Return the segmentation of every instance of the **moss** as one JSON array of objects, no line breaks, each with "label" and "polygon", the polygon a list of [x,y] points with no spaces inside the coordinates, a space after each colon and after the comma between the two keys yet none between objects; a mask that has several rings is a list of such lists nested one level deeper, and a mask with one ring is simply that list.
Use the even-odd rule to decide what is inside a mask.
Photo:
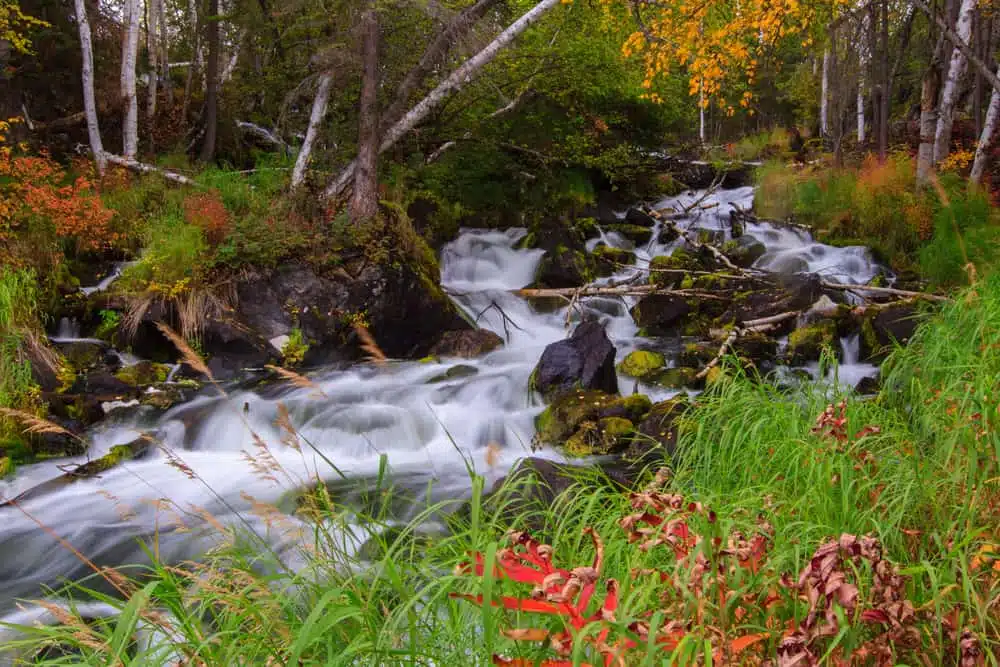
[{"label": "moss", "polygon": [[5,456],[0,457],[0,478],[4,478],[13,473],[14,465],[9,457]]},{"label": "moss", "polygon": [[628,354],[621,363],[617,366],[618,371],[629,376],[641,379],[647,378],[655,374],[666,366],[666,361],[665,356],[657,352],[642,350],[637,350]]},{"label": "moss", "polygon": [[459,364],[450,368],[446,371],[427,380],[426,384],[430,384],[437,383],[449,380],[473,376],[478,373],[478,369],[472,366],[463,364]]},{"label": "moss", "polygon": [[614,403],[614,407],[620,408],[624,411],[624,415],[633,422],[638,422],[649,412],[652,407],[652,402],[646,395],[640,394],[635,394],[619,399]]},{"label": "moss", "polygon": [[131,366],[124,367],[115,374],[115,377],[121,381],[132,386],[138,386],[155,384],[165,382],[170,372],[170,367],[166,365],[147,361],[143,361]]},{"label": "moss", "polygon": [[620,417],[605,417],[598,422],[588,421],[583,423],[573,435],[568,438],[562,448],[566,455],[577,457],[608,454],[626,447],[635,434],[635,426],[627,419]]},{"label": "moss", "polygon": [[604,276],[609,276],[619,269],[621,265],[630,265],[634,263],[635,255],[630,251],[605,245],[596,247],[592,254],[595,261],[597,275]]},{"label": "moss", "polygon": [[726,377],[725,371],[718,365],[711,368],[707,374],[705,379],[706,383],[706,386],[712,386],[718,383],[725,381]]},{"label": "moss", "polygon": [[694,278],[690,274],[686,274],[680,284],[681,289],[692,289],[695,284]]},{"label": "moss", "polygon": [[620,399],[602,392],[593,390],[579,390],[564,393],[556,397],[552,402],[536,419],[537,441],[544,444],[558,445],[575,432],[582,422],[595,419],[606,409]]},{"label": "moss", "polygon": [[652,229],[641,225],[625,224],[614,224],[606,226],[608,231],[620,234],[627,239],[637,244],[646,244],[652,239]]},{"label": "moss", "polygon": [[661,386],[671,388],[682,388],[690,386],[695,386],[699,383],[696,377],[698,372],[695,368],[681,367],[677,367],[664,370],[656,377],[656,383]]},{"label": "moss", "polygon": [[836,323],[827,319],[819,323],[797,329],[789,335],[788,344],[788,354],[791,361],[795,363],[818,359],[823,348],[832,345],[836,339]]}]

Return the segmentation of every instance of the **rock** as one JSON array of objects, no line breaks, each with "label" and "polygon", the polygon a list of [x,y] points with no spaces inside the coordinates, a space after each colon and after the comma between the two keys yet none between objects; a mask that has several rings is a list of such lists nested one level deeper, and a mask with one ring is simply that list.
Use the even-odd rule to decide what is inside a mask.
[{"label": "rock", "polygon": [[696,342],[686,343],[677,359],[677,365],[696,368],[702,368],[716,356],[719,348],[719,344],[715,342],[705,342]]},{"label": "rock", "polygon": [[704,382],[695,377],[700,372],[696,369],[687,367],[677,367],[662,370],[655,378],[655,383],[660,386],[668,388],[681,389],[688,387],[696,388],[704,384]]},{"label": "rock", "polygon": [[653,231],[650,226],[631,224],[614,224],[605,226],[606,232],[615,232],[637,245],[646,245],[652,238]]},{"label": "rock", "polygon": [[671,294],[652,294],[642,298],[630,311],[635,322],[645,335],[658,336],[673,333],[693,310],[685,297]]},{"label": "rock", "polygon": [[765,364],[776,361],[778,351],[778,342],[767,334],[760,332],[751,332],[738,337],[731,348],[738,356],[748,361],[753,366],[759,369]]},{"label": "rock", "polygon": [[597,423],[589,421],[582,423],[574,434],[567,439],[563,445],[563,451],[567,456],[576,457],[582,457],[608,454],[625,449],[631,441],[636,429],[630,420],[620,417],[607,417],[600,419]]},{"label": "rock", "polygon": [[449,331],[444,333],[440,339],[429,351],[429,356],[442,357],[449,357],[472,358],[481,356],[502,346],[504,341],[499,335],[487,329],[478,328],[459,331]]},{"label": "rock", "polygon": [[626,266],[632,265],[635,261],[635,254],[630,251],[605,245],[598,245],[592,253],[595,263],[596,274],[603,277],[607,277],[612,275]]},{"label": "rock", "polygon": [[637,350],[629,353],[617,367],[618,371],[623,374],[640,379],[652,378],[666,367],[666,359],[661,353],[643,350]]},{"label": "rock", "polygon": [[921,317],[916,305],[903,303],[884,307],[865,314],[862,319],[860,349],[861,358],[867,361],[878,362],[884,360],[894,344],[907,344],[920,322]]},{"label": "rock", "polygon": [[836,324],[829,319],[818,323],[796,329],[789,335],[786,353],[790,363],[797,365],[810,361],[819,360],[823,348],[831,348],[835,345],[837,338]]},{"label": "rock", "polygon": [[426,384],[432,384],[457,379],[474,376],[478,373],[478,369],[472,366],[463,364],[459,364],[450,368],[446,371],[427,380]]},{"label": "rock", "polygon": [[124,367],[115,373],[115,377],[124,383],[133,387],[142,386],[165,382],[170,372],[170,367],[165,365],[143,360],[133,365]]},{"label": "rock", "polygon": [[671,255],[663,255],[655,257],[650,261],[650,282],[658,285],[672,287],[680,284],[685,276],[685,272],[698,272],[715,270],[716,266],[713,258],[706,253],[693,251],[685,247],[681,247],[674,250]]},{"label": "rock", "polygon": [[596,272],[596,264],[593,257],[587,254],[584,250],[572,249],[565,246],[561,246],[549,251],[544,254],[536,272],[534,285],[538,287],[556,288],[579,287],[592,281]]},{"label": "rock", "polygon": [[100,364],[104,363],[106,350],[108,346],[105,344],[94,342],[79,341],[58,346],[63,356],[73,369],[79,371],[83,371],[91,369]]},{"label": "rock", "polygon": [[609,393],[617,393],[618,389],[614,363],[616,351],[601,324],[594,321],[580,323],[568,339],[551,344],[546,347],[532,375],[532,388],[548,397],[563,391],[579,389],[603,391]]},{"label": "rock", "polygon": [[[740,285],[738,291],[732,295],[732,300],[726,311],[719,316],[718,323],[722,325],[758,319],[792,311],[802,311],[814,304],[822,294],[821,282],[818,276],[805,275],[801,276],[769,276],[770,286],[757,282],[752,285]],[[796,325],[793,317],[780,324],[771,332],[775,335],[781,335],[790,331]]]},{"label": "rock", "polygon": [[624,222],[630,225],[636,226],[640,226],[649,228],[654,227],[658,221],[646,212],[638,208],[633,207],[628,209],[625,215]]},{"label": "rock", "polygon": [[536,445],[560,446],[585,423],[596,423],[606,418],[622,418],[634,423],[642,419],[651,406],[649,399],[641,394],[625,397],[612,396],[600,391],[585,391],[566,392],[556,397],[553,401],[536,419],[536,435],[534,441]]},{"label": "rock", "polygon": [[141,405],[153,407],[158,410],[165,411],[178,404],[190,400],[191,396],[180,386],[173,384],[161,384],[156,386],[150,386],[140,395],[138,400]]},{"label": "rock", "polygon": [[734,264],[743,268],[749,268],[761,257],[766,253],[766,248],[764,244],[749,236],[739,236],[739,237],[724,244],[721,250]]},{"label": "rock", "polygon": [[691,406],[685,394],[678,397],[660,402],[653,405],[647,415],[638,426],[638,436],[634,438],[632,444],[624,456],[632,460],[645,459],[654,451],[658,450],[668,457],[673,456],[676,450],[678,430],[675,422]]},{"label": "rock", "polygon": [[226,380],[234,378],[248,368],[260,368],[267,364],[278,363],[279,355],[262,335],[234,317],[226,317],[209,321],[202,334],[202,350],[208,356],[207,365],[217,380]]},{"label": "rock", "polygon": [[859,381],[855,387],[855,392],[864,395],[873,395],[878,393],[880,389],[880,382],[876,377],[866,376]]},{"label": "rock", "polygon": [[838,305],[828,295],[824,294],[801,315],[801,321],[805,324],[812,324],[830,317],[832,313],[837,311]]},{"label": "rock", "polygon": [[106,370],[99,370],[80,375],[68,391],[71,394],[90,394],[104,398],[127,396],[134,394],[136,390],[133,386],[121,380]]}]

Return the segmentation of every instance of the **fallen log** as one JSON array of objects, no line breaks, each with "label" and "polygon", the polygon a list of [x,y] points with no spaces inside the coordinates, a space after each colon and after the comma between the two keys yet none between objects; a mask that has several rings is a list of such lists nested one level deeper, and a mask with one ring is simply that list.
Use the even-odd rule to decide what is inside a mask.
[{"label": "fallen log", "polygon": [[626,285],[613,287],[597,286],[591,286],[564,288],[524,288],[512,290],[515,295],[525,298],[539,298],[560,297],[568,299],[592,296],[643,296],[653,294],[671,294],[681,296],[688,296],[719,300],[726,300],[725,298],[702,290],[690,289],[669,289],[654,285]]},{"label": "fallen log", "polygon": [[157,174],[169,181],[188,186],[195,186],[199,185],[193,179],[171,171],[165,170],[149,164],[139,162],[135,160],[130,160],[123,157],[105,152],[104,156],[107,162],[120,166],[135,172],[144,174],[153,173]]}]

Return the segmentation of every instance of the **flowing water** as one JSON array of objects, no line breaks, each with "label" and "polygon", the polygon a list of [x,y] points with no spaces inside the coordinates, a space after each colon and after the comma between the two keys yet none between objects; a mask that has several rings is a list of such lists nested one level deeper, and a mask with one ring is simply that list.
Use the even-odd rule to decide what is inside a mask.
[{"label": "flowing water", "polygon": [[[196,557],[215,544],[221,535],[202,519],[205,511],[223,523],[254,528],[286,562],[297,562],[296,535],[271,528],[251,510],[255,500],[290,509],[295,489],[309,485],[313,479],[376,478],[384,459],[394,482],[437,499],[468,497],[470,488],[467,464],[486,477],[487,489],[532,449],[533,419],[543,408],[528,389],[529,376],[546,345],[567,336],[567,308],[541,313],[510,291],[530,284],[543,252],[515,248],[525,230],[465,230],[442,251],[442,283],[461,309],[506,340],[506,346],[477,359],[393,363],[384,369],[362,364],[349,369],[320,371],[311,376],[319,388],[271,387],[261,390],[231,389],[226,397],[210,391],[161,415],[143,408],[119,411],[89,433],[91,458],[149,432],[164,446],[97,476],[25,498],[19,508],[0,508],[0,610],[11,609],[16,598],[38,597],[42,588],[89,574],[87,568],[55,539],[57,535],[99,565],[113,566],[146,562],[140,542],[152,544],[165,562]],[[839,281],[862,283],[880,270],[864,248],[833,248],[812,242],[806,233],[757,223],[745,230],[768,246],[759,268],[819,271]],[[586,299],[583,307],[603,319],[620,357],[643,342],[628,312],[632,299]],[[700,202],[695,214],[680,224],[728,235],[730,206],[751,207],[752,188],[718,192]],[[61,474],[67,464],[83,462],[87,457],[21,466],[13,479],[0,481],[0,497],[11,498]],[[281,403],[300,432],[337,467],[338,473],[310,448],[283,445],[276,421]],[[647,260],[674,248],[655,241],[635,249],[637,263],[607,280],[616,283],[642,278]],[[260,456],[253,433],[267,442],[280,470],[256,471],[247,459]],[[874,373],[873,367],[857,362],[857,340],[843,342],[851,377]],[[697,193],[659,202],[659,208],[683,209],[705,193]],[[631,244],[614,234],[603,234],[590,245],[601,242],[631,248]],[[638,387],[657,401],[674,393],[658,387]],[[558,451],[545,449],[532,455],[560,459]],[[634,382],[621,377],[623,392]]]}]

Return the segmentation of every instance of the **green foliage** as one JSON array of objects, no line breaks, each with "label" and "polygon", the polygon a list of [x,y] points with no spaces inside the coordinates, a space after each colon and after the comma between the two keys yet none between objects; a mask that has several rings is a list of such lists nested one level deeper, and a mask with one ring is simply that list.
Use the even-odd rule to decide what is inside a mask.
[{"label": "green foliage", "polygon": [[[39,409],[38,388],[33,378],[30,362],[27,355],[27,347],[40,330],[37,306],[38,298],[35,275],[30,271],[2,269],[0,273],[0,407],[34,413]],[[0,416],[0,449],[12,446],[16,450],[24,447],[21,427],[11,419]]]},{"label": "green foliage", "polygon": [[965,264],[971,263],[980,274],[989,273],[1000,259],[1000,219],[989,198],[988,193],[974,189],[966,191],[965,181],[953,176],[941,178],[942,184],[948,192],[948,205],[940,207],[934,215],[934,231],[932,240],[920,249],[919,260],[922,273],[935,284],[949,286],[966,284],[969,278]]},{"label": "green foliage", "polygon": [[123,288],[133,293],[146,292],[172,296],[185,292],[204,274],[208,246],[201,229],[185,222],[183,217],[175,213],[169,213],[149,220],[146,235],[145,249],[139,261],[125,270],[120,281]]},{"label": "green foliage", "polygon": [[122,322],[122,316],[120,312],[112,310],[102,310],[98,312],[99,322],[94,334],[95,337],[101,338],[107,340],[111,340],[117,332]]},{"label": "green foliage", "polygon": [[296,327],[290,332],[288,340],[283,347],[281,352],[283,363],[288,366],[295,367],[302,363],[310,345],[305,340],[301,329]]}]

